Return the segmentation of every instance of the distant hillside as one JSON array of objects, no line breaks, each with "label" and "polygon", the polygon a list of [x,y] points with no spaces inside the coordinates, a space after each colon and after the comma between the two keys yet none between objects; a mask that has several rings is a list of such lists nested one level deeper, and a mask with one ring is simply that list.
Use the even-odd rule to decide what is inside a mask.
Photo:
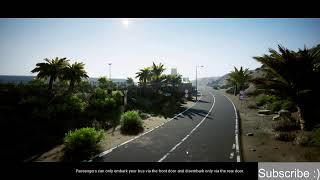
[{"label": "distant hillside", "polygon": [[[228,79],[229,74],[230,73],[226,74],[208,83],[208,86],[215,87],[221,87],[225,86],[227,82],[226,81],[227,77]],[[261,68],[257,68],[254,70],[250,70],[251,76],[253,78],[261,77],[263,75],[263,71],[262,73]],[[251,91],[255,89],[255,88],[253,84],[249,83],[249,88],[246,90]]]},{"label": "distant hillside", "polygon": [[212,81],[207,84],[209,86],[220,86],[218,87],[225,85],[226,84],[226,80],[229,74],[226,74]]},{"label": "distant hillside", "polygon": [[[206,77],[202,78],[198,78],[198,86],[205,86],[210,82],[211,82],[219,78],[220,77]],[[195,80],[193,80],[191,81],[193,86],[195,86]]]}]

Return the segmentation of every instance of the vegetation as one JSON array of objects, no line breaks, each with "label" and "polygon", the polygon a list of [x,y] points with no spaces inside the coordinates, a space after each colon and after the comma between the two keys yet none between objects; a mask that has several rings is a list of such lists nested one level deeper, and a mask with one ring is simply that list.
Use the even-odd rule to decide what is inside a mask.
[{"label": "vegetation", "polygon": [[45,61],[47,62],[43,63],[37,63],[36,65],[37,67],[30,72],[34,73],[38,72],[37,77],[40,79],[49,77],[49,90],[52,90],[53,84],[54,82],[58,77],[61,78],[64,68],[66,68],[68,65],[68,60],[65,58],[60,58],[56,57],[55,59],[50,60],[46,58]]},{"label": "vegetation", "polygon": [[142,85],[144,88],[147,84],[147,82],[151,80],[151,71],[149,67],[141,69],[140,70],[140,71],[135,74],[137,74],[136,78],[139,78],[139,85]]},{"label": "vegetation", "polygon": [[250,103],[246,106],[250,109],[257,109],[259,107],[255,104],[257,103]]},{"label": "vegetation", "polygon": [[320,128],[315,128],[315,130],[314,128],[310,137],[309,145],[312,146],[316,146],[320,147]]},{"label": "vegetation", "polygon": [[282,141],[288,141],[286,142],[292,141],[296,138],[295,134],[291,132],[277,132],[275,136],[275,139]]},{"label": "vegetation", "polygon": [[178,74],[176,75],[170,75],[162,74],[165,69],[163,64],[157,64],[153,63],[152,66],[143,68],[138,72],[136,78],[139,78],[139,85],[136,89],[130,88],[128,94],[128,98],[129,110],[139,109],[139,110],[155,114],[163,115],[166,117],[172,115],[179,110],[183,101],[184,93],[180,88],[182,84],[182,76]]},{"label": "vegetation", "polygon": [[270,54],[258,57],[254,57],[257,61],[263,64],[262,69],[266,75],[263,77],[253,79],[252,82],[260,89],[264,90],[266,93],[274,95],[283,99],[286,99],[295,104],[300,116],[300,123],[301,129],[310,129],[319,122],[319,114],[317,111],[319,105],[314,105],[319,103],[315,101],[319,99],[319,89],[318,82],[320,78],[320,74],[318,70],[320,51],[320,46],[309,49],[306,48],[300,49],[296,52],[279,45],[278,45],[279,52],[273,49],[269,50]]},{"label": "vegetation", "polygon": [[272,126],[275,131],[288,131],[297,130],[299,129],[299,125],[294,121],[290,119],[282,119],[278,121],[275,121]]},{"label": "vegetation", "polygon": [[[48,151],[54,146],[64,143],[66,146],[66,160],[79,160],[91,156],[95,151],[95,144],[101,140],[103,131],[112,128],[115,130],[116,126],[121,125],[121,132],[127,134],[136,134],[143,131],[142,121],[137,111],[138,110],[143,114],[147,112],[159,115],[170,116],[180,110],[184,95],[184,88],[181,92],[182,79],[181,75],[167,75],[163,74],[164,68],[163,64],[156,65],[155,63],[150,67],[144,68],[136,74],[140,81],[138,86],[135,85],[132,78],[128,78],[126,82],[126,86],[118,86],[109,79],[101,76],[98,80],[98,86],[92,84],[87,80],[88,76],[85,70],[85,64],[78,62],[70,64],[68,58],[57,58],[53,59],[44,59],[44,62],[37,63],[35,68],[30,72],[37,73],[37,78],[24,84],[0,83],[0,115],[5,120],[1,122],[3,127],[11,127],[4,130],[6,134],[14,134],[13,139],[19,139],[18,143],[10,139],[4,140],[4,146],[8,147],[6,153],[11,160],[15,160],[20,161],[32,156]],[[127,94],[127,104],[125,107],[125,94]],[[124,114],[124,110],[130,110]],[[95,129],[102,129],[98,131]],[[20,152],[22,148],[24,151]]]},{"label": "vegetation", "polygon": [[243,90],[247,88],[248,87],[248,83],[250,79],[250,74],[249,69],[243,69],[243,67],[240,67],[239,71],[236,67],[234,67],[234,71],[231,71],[229,74],[228,78],[226,80],[228,84],[228,85],[232,86],[234,91],[234,95],[238,94],[240,90]]},{"label": "vegetation", "polygon": [[69,92],[72,92],[74,89],[75,83],[80,83],[83,77],[84,78],[88,78],[88,76],[85,70],[84,69],[84,63],[79,63],[75,62],[74,64],[70,65],[67,66],[63,71],[63,79],[66,80],[70,81]]},{"label": "vegetation", "polygon": [[119,91],[115,91],[110,94],[105,90],[100,88],[96,88],[95,92],[93,93],[89,99],[88,115],[102,124],[100,125],[105,128],[114,127],[114,128],[119,124],[121,112],[122,98],[122,93]]},{"label": "vegetation", "polygon": [[268,103],[273,103],[271,102],[275,101],[275,96],[261,95],[256,98],[256,103],[258,106],[262,106]]},{"label": "vegetation", "polygon": [[110,80],[105,77],[100,77],[98,80],[99,86],[98,84],[99,88],[105,89],[110,91],[109,92],[115,89],[116,88],[116,84],[114,83]]},{"label": "vegetation", "polygon": [[134,135],[139,133],[143,131],[143,124],[142,120],[137,111],[126,111],[121,117],[121,129],[120,127],[121,133],[125,134]]},{"label": "vegetation", "polygon": [[132,78],[127,78],[126,82],[127,86],[134,86],[134,82]]},{"label": "vegetation", "polygon": [[104,136],[104,132],[100,130],[100,131],[95,130],[97,129],[86,127],[88,128],[84,128],[73,130],[74,131],[69,131],[64,138],[65,149],[66,151],[65,158],[69,160],[82,160],[86,158],[88,158],[94,154],[91,153],[95,153],[96,148],[97,144],[98,143],[102,140]]}]

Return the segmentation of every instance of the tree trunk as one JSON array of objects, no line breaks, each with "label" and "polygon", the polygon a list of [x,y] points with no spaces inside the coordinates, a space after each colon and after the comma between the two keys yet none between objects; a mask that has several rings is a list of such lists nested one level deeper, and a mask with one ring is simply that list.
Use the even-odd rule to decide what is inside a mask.
[{"label": "tree trunk", "polygon": [[299,122],[298,122],[300,126],[300,129],[304,131],[305,129],[305,122],[303,118],[303,113],[300,106],[299,105],[295,106],[297,107],[299,119]]},{"label": "tree trunk", "polygon": [[73,91],[75,82],[72,80],[71,79],[69,87],[68,92],[72,92]]},{"label": "tree trunk", "polygon": [[49,89],[51,92],[53,85],[53,77],[51,75],[49,82]]}]

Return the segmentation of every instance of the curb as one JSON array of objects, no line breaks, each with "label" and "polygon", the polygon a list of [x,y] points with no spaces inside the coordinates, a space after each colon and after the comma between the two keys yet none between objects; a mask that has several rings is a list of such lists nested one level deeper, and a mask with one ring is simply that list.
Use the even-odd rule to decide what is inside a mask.
[{"label": "curb", "polygon": [[241,159],[240,145],[239,147],[240,141],[240,137],[239,133],[240,135],[239,124],[239,113],[236,108],[236,107],[230,98],[223,94],[219,92],[221,94],[225,97],[232,103],[235,113],[235,138],[236,152],[236,156],[237,162],[241,162],[242,158]]}]

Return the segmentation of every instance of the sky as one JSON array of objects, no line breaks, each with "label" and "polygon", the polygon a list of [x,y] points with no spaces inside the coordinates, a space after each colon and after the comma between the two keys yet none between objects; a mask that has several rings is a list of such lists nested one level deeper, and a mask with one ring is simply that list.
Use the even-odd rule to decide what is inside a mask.
[{"label": "sky", "polygon": [[253,19],[237,18],[233,19],[213,18],[196,19],[198,18],[178,19],[169,18],[165,19],[125,19],[121,18],[111,19],[106,18],[88,19],[53,19],[28,19],[0,19],[0,75],[37,75],[30,72],[38,62],[42,62],[44,58],[67,57],[72,62],[85,62],[85,69],[90,77],[109,76],[109,67],[108,63],[112,63],[111,68],[111,78],[120,78],[135,77],[138,70],[153,64],[163,63],[166,69],[165,73],[170,73],[172,68],[177,68],[178,73],[185,77],[195,79],[196,66],[204,66],[198,69],[198,78],[221,76],[233,70],[233,66],[254,69],[261,66],[252,57],[268,53],[268,48],[277,48],[278,43],[292,50],[296,50],[305,46],[310,48],[320,43],[320,19]]}]

